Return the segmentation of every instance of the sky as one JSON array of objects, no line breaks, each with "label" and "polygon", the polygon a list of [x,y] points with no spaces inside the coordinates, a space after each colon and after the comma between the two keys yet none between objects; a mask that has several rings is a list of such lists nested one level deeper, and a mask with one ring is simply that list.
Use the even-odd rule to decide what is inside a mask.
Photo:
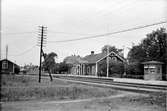
[{"label": "sky", "polygon": [[40,49],[37,45],[39,35],[40,31],[38,26],[42,25],[47,27],[46,34],[47,41],[44,48],[44,52],[48,53],[53,52],[57,53],[58,57],[55,62],[61,62],[67,56],[74,55],[79,55],[83,57],[86,55],[90,54],[91,51],[95,51],[95,53],[100,53],[103,46],[107,44],[114,46],[118,48],[124,48],[125,57],[127,57],[128,52],[132,45],[132,43],[136,45],[140,43],[142,39],[146,38],[146,34],[150,33],[158,28],[163,27],[167,28],[167,23],[163,24],[149,27],[132,31],[116,34],[105,36],[103,37],[84,40],[67,42],[52,42],[57,41],[80,38],[80,37],[95,36],[93,35],[103,34],[126,29],[144,25],[156,23],[162,21],[167,21],[167,0],[102,0],[1,0],[1,59],[6,57],[6,53],[5,48],[8,44],[8,59],[20,65],[30,64],[31,63],[35,65],[39,65],[39,55]]}]

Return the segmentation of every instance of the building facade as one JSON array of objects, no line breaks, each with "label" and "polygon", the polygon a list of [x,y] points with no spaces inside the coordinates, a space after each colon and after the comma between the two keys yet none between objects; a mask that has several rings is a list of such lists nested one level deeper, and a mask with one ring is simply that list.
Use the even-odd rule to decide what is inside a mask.
[{"label": "building facade", "polygon": [[144,64],[144,79],[147,80],[162,80],[162,64],[164,64],[164,63],[157,61],[149,61],[141,63]]},{"label": "building facade", "polygon": [[15,70],[20,68],[19,67],[19,66],[13,62],[9,60],[5,59],[4,59],[0,61],[0,73],[3,74],[8,74],[15,73]]},{"label": "building facade", "polygon": [[65,60],[65,63],[70,64],[72,64],[73,65],[71,69],[70,70],[70,74],[79,75],[87,75],[98,76],[98,74],[100,71],[98,67],[100,63],[100,62],[105,61],[106,61],[107,57],[110,61],[116,62],[120,62],[123,63],[127,61],[123,58],[123,57],[118,54],[117,54],[114,52],[113,51],[108,54],[106,53],[102,53],[94,54],[94,51],[91,51],[91,54],[84,57],[83,58],[75,56],[76,57],[72,56],[74,57],[70,56],[72,57],[66,57],[69,58]]}]

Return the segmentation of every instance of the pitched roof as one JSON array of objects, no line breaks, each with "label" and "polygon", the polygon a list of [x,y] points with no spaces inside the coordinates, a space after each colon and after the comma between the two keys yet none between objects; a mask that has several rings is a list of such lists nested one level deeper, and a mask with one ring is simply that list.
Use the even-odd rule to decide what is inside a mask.
[{"label": "pitched roof", "polygon": [[163,64],[163,62],[155,61],[145,61],[147,62],[142,62],[142,64]]},{"label": "pitched roof", "polygon": [[98,53],[100,54],[92,54],[88,55],[83,58],[85,60],[89,62],[87,63],[95,63],[99,60],[107,55],[108,54],[102,53]]},{"label": "pitched roof", "polygon": [[14,64],[14,65],[19,67],[20,66],[15,63],[7,59],[3,59],[1,60],[0,61],[0,62],[5,61],[7,61],[13,64]]},{"label": "pitched roof", "polygon": [[82,63],[86,63],[88,62],[84,60],[79,56],[75,56],[71,55],[73,56],[69,56],[64,59],[64,62],[68,64],[75,64]]},{"label": "pitched roof", "polygon": [[105,53],[91,54],[86,56],[82,58],[79,56],[74,56],[76,55],[72,56],[74,55],[66,57],[64,60],[65,63],[69,64],[73,64],[86,63],[93,64],[102,60],[111,54],[113,54],[119,58],[120,60],[124,62],[125,60],[123,57],[118,54],[116,54],[116,53],[112,51],[113,52],[108,53],[110,54]]},{"label": "pitched roof", "polygon": [[113,54],[118,57],[118,58],[124,62],[125,60],[123,57],[118,54],[116,54],[116,53],[112,51],[113,52],[108,53],[110,54],[105,53],[93,54],[88,55],[83,58],[85,60],[89,62],[87,63],[94,63],[98,62],[102,60],[108,56],[112,54]]}]

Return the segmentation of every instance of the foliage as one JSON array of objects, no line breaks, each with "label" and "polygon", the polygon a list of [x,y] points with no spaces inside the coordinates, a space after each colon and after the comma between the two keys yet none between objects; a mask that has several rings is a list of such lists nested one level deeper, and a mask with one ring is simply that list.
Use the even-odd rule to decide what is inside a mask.
[{"label": "foliage", "polygon": [[44,62],[41,64],[43,64],[43,68],[48,71],[51,71],[51,73],[54,68],[56,63],[55,61],[55,57],[57,57],[57,54],[53,52],[52,52],[48,54],[44,54]]},{"label": "foliage", "polygon": [[[162,73],[163,71],[163,76],[162,76],[165,81],[165,74],[167,71],[165,67],[167,64],[167,33],[165,28],[161,28],[154,31],[153,32],[146,35],[147,37],[144,39],[142,41],[139,45],[133,46],[131,50],[129,51],[128,55],[128,59],[130,63],[137,62],[141,62],[139,63],[146,61],[154,60],[156,61],[160,61],[164,63]],[[137,73],[138,73],[138,72],[134,72]],[[138,71],[140,72],[142,71]]]},{"label": "foliage", "polygon": [[142,79],[143,77],[144,72],[143,65],[137,62],[133,62],[133,63],[128,64],[126,68],[126,77],[131,78]]},{"label": "foliage", "polygon": [[69,64],[64,63],[66,62],[61,62],[59,65],[59,73],[65,72],[63,73],[68,73],[71,67],[71,65]]},{"label": "foliage", "polygon": [[119,49],[114,46],[106,45],[102,47],[102,53],[107,53],[107,48],[109,48],[109,52],[114,51],[115,53],[119,53],[122,52],[122,49]]},{"label": "foliage", "polygon": [[62,63],[56,63],[53,69],[53,73],[57,74],[68,73],[72,66],[73,65],[67,64],[64,62],[60,62]]},{"label": "foliage", "polygon": [[78,84],[72,83],[65,81],[60,80],[56,80],[52,82],[49,82],[47,78],[43,78],[43,81],[40,83],[37,82],[38,77],[26,76],[21,76],[13,75],[11,76],[7,75],[3,75],[2,78],[3,78],[1,82],[2,89],[1,94],[1,101],[20,101],[31,100],[49,99],[57,100],[68,99],[77,99],[95,97],[100,97],[113,95],[118,93],[118,91],[108,88],[102,88],[91,86],[87,85],[89,86]]},{"label": "foliage", "polygon": [[111,63],[109,66],[109,73],[110,75],[108,76],[116,77],[114,76],[118,77],[122,77],[122,75],[124,72],[124,64],[122,63],[117,62],[119,63],[117,63],[116,61],[115,63]]},{"label": "foliage", "polygon": [[17,74],[19,74],[20,70],[20,68],[19,67],[15,67],[14,69],[14,73]]},{"label": "foliage", "polygon": [[[110,62],[109,65],[109,76],[112,77],[122,77],[122,75],[124,72],[124,64],[119,62]],[[99,73],[97,74],[100,76],[106,76],[107,72],[107,65],[105,60],[104,60],[98,64],[99,69],[98,67],[99,72],[98,70]]]},{"label": "foliage", "polygon": [[147,38],[143,39],[141,43],[140,44],[133,47],[132,48],[129,52],[128,55],[129,62],[140,62],[152,60],[160,61],[165,62],[165,60],[167,55],[164,54],[166,54],[167,40],[167,36],[166,29],[164,28],[159,28],[161,29],[157,29],[157,30],[152,32],[152,33],[147,34]]}]

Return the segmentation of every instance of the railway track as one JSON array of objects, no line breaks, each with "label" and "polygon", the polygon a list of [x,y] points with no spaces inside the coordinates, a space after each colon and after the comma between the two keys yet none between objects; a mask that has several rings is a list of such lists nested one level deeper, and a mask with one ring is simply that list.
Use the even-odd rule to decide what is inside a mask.
[{"label": "railway track", "polygon": [[[83,76],[63,75],[62,74],[60,75],[56,74],[52,76],[57,79],[65,80],[69,81],[74,82],[85,84],[98,86],[105,87],[109,87],[121,90],[133,91],[138,92],[163,92],[167,93],[167,85],[151,84],[137,83],[133,83],[121,82],[113,81],[115,80],[111,78],[97,77],[87,76]],[[47,74],[45,74],[41,76],[45,77],[49,77],[48,76]],[[38,75],[31,74],[29,75],[36,76]]]},{"label": "railway track", "polygon": [[133,90],[147,91],[152,92],[152,91],[159,92],[167,92],[167,86],[165,85],[154,85],[150,84],[134,83],[118,82],[113,81],[113,79],[109,78],[100,78],[94,77],[96,78],[90,77],[76,76],[72,76],[58,75],[54,75],[54,77],[61,79],[69,80],[73,81],[82,82],[90,84],[90,83],[95,84],[102,84],[108,86],[110,86],[114,88],[124,89],[128,90],[130,90],[128,89]]}]

